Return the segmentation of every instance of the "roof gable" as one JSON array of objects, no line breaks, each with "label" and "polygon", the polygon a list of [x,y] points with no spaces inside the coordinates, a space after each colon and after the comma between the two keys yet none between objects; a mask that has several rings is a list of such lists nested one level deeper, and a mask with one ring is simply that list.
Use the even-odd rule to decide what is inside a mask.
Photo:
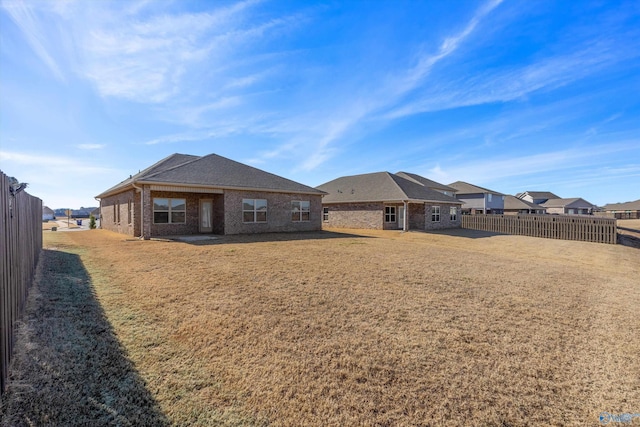
[{"label": "roof gable", "polygon": [[548,200],[540,205],[549,208],[565,207],[572,208],[577,208],[581,207],[592,208],[595,206],[590,203],[582,198],[560,198],[556,199],[552,199]]},{"label": "roof gable", "polygon": [[560,199],[560,197],[551,192],[547,191],[524,191],[526,192],[516,194],[517,198],[521,199],[528,195],[528,196],[533,197],[531,198],[535,200],[542,199],[550,200],[548,199]]},{"label": "roof gable", "polygon": [[504,209],[507,210],[524,209],[528,209],[545,210],[545,207],[520,199],[515,196],[510,195],[506,195],[504,202]]},{"label": "roof gable", "polygon": [[420,184],[428,188],[455,193],[457,190],[454,188],[437,182],[416,174],[405,172],[397,172],[395,175],[411,180]]}]

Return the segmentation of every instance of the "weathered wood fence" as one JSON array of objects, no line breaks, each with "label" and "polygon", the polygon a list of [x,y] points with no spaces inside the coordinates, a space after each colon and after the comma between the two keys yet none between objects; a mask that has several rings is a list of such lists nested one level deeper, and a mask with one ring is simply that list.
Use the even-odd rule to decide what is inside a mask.
[{"label": "weathered wood fence", "polygon": [[590,217],[545,215],[538,215],[462,215],[462,227],[465,228],[499,233],[568,240],[574,240],[613,244],[617,243],[617,228],[615,219]]},{"label": "weathered wood fence", "polygon": [[8,177],[0,170],[0,397],[6,389],[7,374],[13,348],[15,324],[22,314],[28,291],[33,279],[37,262],[42,246],[42,201],[38,198],[30,195],[23,191],[13,196],[10,191],[10,182]]}]

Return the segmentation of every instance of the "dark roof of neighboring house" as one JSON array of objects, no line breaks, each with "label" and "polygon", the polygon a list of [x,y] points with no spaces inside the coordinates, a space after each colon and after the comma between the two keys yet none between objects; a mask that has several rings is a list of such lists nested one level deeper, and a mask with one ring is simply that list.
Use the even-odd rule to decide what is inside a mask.
[{"label": "dark roof of neighboring house", "polygon": [[534,199],[547,199],[545,200],[554,199],[560,199],[560,197],[551,192],[547,191],[526,191],[521,193],[517,193],[515,197],[521,199],[527,195],[531,196]]},{"label": "dark roof of neighboring house", "polygon": [[441,202],[461,204],[461,201],[425,186],[416,182],[388,172],[379,172],[358,175],[341,177],[321,185],[315,188],[327,193],[323,198],[323,203],[371,202],[412,201],[435,202]]},{"label": "dark roof of neighboring house", "polygon": [[640,210],[640,198],[639,200],[622,203],[607,204],[602,208],[606,211],[624,211],[628,210],[632,211],[636,210]]},{"label": "dark roof of neighboring house", "polygon": [[457,195],[484,193],[489,193],[502,196],[503,194],[499,192],[470,184],[466,182],[460,181],[455,182],[447,185],[456,189]]},{"label": "dark roof of neighboring house", "polygon": [[119,192],[136,184],[194,185],[219,188],[257,190],[313,194],[322,194],[322,192],[313,188],[285,178],[232,160],[215,154],[206,155],[201,157],[181,154],[173,154],[100,194],[96,197],[102,197]]},{"label": "dark roof of neighboring house", "polygon": [[542,210],[546,209],[542,206],[523,200],[511,195],[506,195],[504,201],[504,210],[518,210],[531,209]]},{"label": "dark roof of neighboring house", "polygon": [[574,208],[582,207],[591,208],[595,207],[594,205],[585,200],[581,198],[559,198],[555,199],[550,199],[540,205],[547,208],[568,207],[576,207]]},{"label": "dark roof of neighboring house", "polygon": [[428,188],[444,191],[453,192],[454,194],[457,190],[454,188],[437,182],[421,176],[416,174],[405,172],[397,172],[395,175],[414,181]]}]

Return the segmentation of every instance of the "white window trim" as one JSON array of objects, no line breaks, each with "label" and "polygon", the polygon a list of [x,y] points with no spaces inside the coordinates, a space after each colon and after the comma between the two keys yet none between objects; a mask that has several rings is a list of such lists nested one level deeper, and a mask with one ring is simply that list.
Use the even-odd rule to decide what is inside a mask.
[{"label": "white window trim", "polygon": [[[268,221],[268,201],[265,199],[242,199],[242,215],[243,223],[248,224],[252,224],[256,223],[261,224],[266,224]],[[261,211],[256,209],[256,201],[264,201],[267,207],[267,211]],[[250,200],[253,202],[253,210],[245,210],[244,207],[245,201],[247,201]],[[253,212],[253,221],[245,221],[245,212]],[[257,221],[257,212],[265,212],[265,221]]]},{"label": "white window trim", "polygon": [[323,207],[323,220],[324,222],[328,222],[329,220],[329,208],[327,207]]},{"label": "white window trim", "polygon": [[431,213],[431,221],[434,222],[440,222],[441,220],[441,211],[440,206],[432,206]]},{"label": "white window trim", "polygon": [[458,212],[457,207],[450,207],[450,221],[457,221]]},{"label": "white window trim", "polygon": [[[186,224],[186,212],[187,214],[186,203],[187,203],[186,198],[180,198],[154,197],[152,200],[152,206],[153,224]],[[155,209],[155,204],[154,199],[166,199],[168,206],[168,210],[159,210]],[[159,223],[155,221],[155,212],[168,212],[168,222],[161,222]],[[172,204],[172,200],[184,200],[185,210],[173,210],[171,206]],[[184,212],[185,220],[181,222],[172,222],[172,212]]]},{"label": "white window trim", "polygon": [[[311,211],[310,206],[310,201],[306,200],[296,200],[292,201],[292,222],[310,222],[311,218],[310,211]],[[300,210],[296,212],[293,208],[293,203],[299,203],[300,205]],[[303,219],[303,213],[306,213],[304,212],[308,213],[308,219]],[[298,213],[298,219],[293,219],[293,215],[294,213]],[[307,206],[306,210],[305,210],[302,205],[304,202]]]},{"label": "white window trim", "polygon": [[[384,221],[386,223],[396,223],[397,221],[397,213],[396,206],[385,206],[384,216],[385,214]],[[387,220],[387,217],[389,217],[389,220]]]}]

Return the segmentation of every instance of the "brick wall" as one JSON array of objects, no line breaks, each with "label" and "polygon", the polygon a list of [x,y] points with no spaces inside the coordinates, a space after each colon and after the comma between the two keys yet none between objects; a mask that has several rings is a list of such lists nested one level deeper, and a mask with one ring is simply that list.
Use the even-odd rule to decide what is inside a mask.
[{"label": "brick wall", "polygon": [[[224,220],[225,234],[245,234],[271,232],[288,232],[321,230],[322,221],[322,210],[321,195],[312,195],[247,191],[225,190],[224,197]],[[243,223],[242,199],[267,199],[267,223]],[[310,201],[310,221],[292,222],[291,201]]]},{"label": "brick wall", "polygon": [[101,213],[100,224],[101,228],[123,234],[134,236],[139,229],[136,229],[135,222],[139,218],[136,214],[136,207],[140,197],[136,194],[135,190],[129,190],[101,199]]},{"label": "brick wall", "polygon": [[[461,210],[459,205],[443,203],[438,204],[434,203],[427,203],[424,208],[425,230],[434,230],[452,228],[461,228]],[[433,206],[440,206],[440,220],[438,223],[432,220]],[[455,221],[452,221],[450,217],[450,207],[456,207],[457,213]]]},{"label": "brick wall", "polygon": [[384,229],[384,206],[382,202],[373,202],[371,203],[355,203],[325,204],[324,207],[329,208],[328,221],[323,221],[323,226],[334,228],[350,228],[373,229]]}]

